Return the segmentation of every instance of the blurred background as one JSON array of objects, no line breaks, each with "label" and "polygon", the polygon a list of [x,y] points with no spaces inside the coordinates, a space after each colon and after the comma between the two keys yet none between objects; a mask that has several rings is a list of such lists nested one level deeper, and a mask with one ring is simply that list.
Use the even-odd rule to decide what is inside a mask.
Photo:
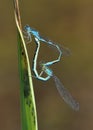
[{"label": "blurred background", "polygon": [[[50,39],[63,45],[71,50],[71,55],[68,57],[64,56],[61,61],[61,62],[52,66],[54,73],[58,76],[60,80],[64,85],[71,93],[80,104],[80,110],[77,112],[74,111],[62,100],[57,91],[54,83],[52,79],[46,82],[39,81],[33,78],[34,89],[35,91],[37,109],[38,117],[39,130],[85,130],[90,129],[88,130],[93,130],[93,59],[93,1],[91,0],[59,0],[25,0],[20,0],[20,8],[23,27],[26,23],[40,31],[42,35],[49,37]],[[21,130],[20,117],[20,112],[19,89],[19,80],[18,67],[17,42],[16,29],[14,17],[13,2],[12,1],[1,1],[0,6],[0,11],[1,9],[0,16],[1,16],[0,21],[0,67],[0,112],[0,130]],[[43,60],[48,61],[56,58],[58,55],[57,51],[53,50],[49,47],[42,44],[40,50],[38,62]],[[30,44],[28,47],[30,59],[33,58],[35,46]]]}]

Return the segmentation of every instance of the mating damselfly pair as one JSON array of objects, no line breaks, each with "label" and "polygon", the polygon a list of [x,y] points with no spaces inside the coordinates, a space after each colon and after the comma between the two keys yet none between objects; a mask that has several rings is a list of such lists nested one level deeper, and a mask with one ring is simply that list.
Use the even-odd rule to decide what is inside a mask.
[{"label": "mating damselfly pair", "polygon": [[[26,37],[28,40],[28,42],[31,42],[32,40],[32,35],[34,38],[34,40],[36,44],[36,50],[34,55],[32,69],[34,73],[34,77],[40,80],[45,81],[50,80],[48,79],[53,78],[54,82],[55,80],[56,87],[59,93],[63,99],[72,109],[77,111],[78,109],[79,111],[79,103],[77,102],[76,101],[69,92],[60,81],[59,79],[53,72],[50,68],[51,65],[60,61],[63,53],[63,49],[60,48],[58,44],[50,40],[45,38],[42,36],[41,36],[39,32],[33,28],[32,28],[28,25],[27,24],[24,28],[24,31],[26,35]],[[41,70],[40,74],[38,73],[37,66],[37,61],[40,48],[41,43],[39,42],[43,42],[43,43],[48,45],[53,46],[56,48],[59,53],[59,54],[58,58],[52,61],[51,61],[44,63],[43,62],[40,64]],[[44,72],[46,75],[46,77],[42,76],[43,74]]]}]

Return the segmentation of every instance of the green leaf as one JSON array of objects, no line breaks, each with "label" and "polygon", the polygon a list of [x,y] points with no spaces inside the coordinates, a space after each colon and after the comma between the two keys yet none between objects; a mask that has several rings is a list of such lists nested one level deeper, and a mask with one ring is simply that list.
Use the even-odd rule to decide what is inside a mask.
[{"label": "green leaf", "polygon": [[19,25],[20,25],[21,22],[19,17],[21,17],[17,15],[19,15],[19,10],[17,1],[16,0],[14,1],[15,13],[15,19],[17,27],[18,44],[18,62],[20,78],[20,94],[21,110],[21,116],[22,126],[22,130],[38,130],[37,121],[37,115],[36,110],[35,99],[33,87],[32,78],[31,73],[29,60],[27,51],[25,42],[23,36],[22,31]]},{"label": "green leaf", "polygon": [[19,65],[20,81],[20,94],[21,104],[21,108],[22,124],[22,130],[37,130],[37,118],[36,111],[35,100],[33,86],[32,80],[30,67],[27,51],[24,40],[23,41],[23,36],[21,30],[20,33],[18,29],[17,34],[18,32],[18,59]]}]

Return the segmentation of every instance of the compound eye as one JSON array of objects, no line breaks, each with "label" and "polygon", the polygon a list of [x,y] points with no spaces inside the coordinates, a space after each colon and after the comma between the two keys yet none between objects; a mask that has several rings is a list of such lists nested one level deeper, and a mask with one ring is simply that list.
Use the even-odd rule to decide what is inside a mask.
[{"label": "compound eye", "polygon": [[30,26],[28,24],[24,26],[24,30],[28,31],[26,30],[28,30]]}]

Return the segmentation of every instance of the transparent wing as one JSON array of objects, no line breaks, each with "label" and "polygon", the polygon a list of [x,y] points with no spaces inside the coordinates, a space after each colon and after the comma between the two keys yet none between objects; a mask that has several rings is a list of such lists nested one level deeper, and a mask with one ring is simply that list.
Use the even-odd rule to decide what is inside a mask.
[{"label": "transparent wing", "polygon": [[72,53],[70,49],[66,47],[61,44],[59,46],[62,52],[63,52],[63,56],[70,56]]},{"label": "transparent wing", "polygon": [[59,44],[55,42],[52,42],[54,41],[47,39],[49,38],[44,38],[43,36],[39,35],[39,40],[46,43],[52,48],[55,48],[53,49],[57,48],[58,51],[63,53],[61,54],[64,56],[70,56],[71,54],[71,52],[69,48],[65,47],[61,44]]},{"label": "transparent wing", "polygon": [[54,74],[53,77],[53,78],[56,84],[57,89],[63,99],[73,110],[78,111],[79,109],[79,103],[75,101],[75,100],[69,92],[60,81]]}]

